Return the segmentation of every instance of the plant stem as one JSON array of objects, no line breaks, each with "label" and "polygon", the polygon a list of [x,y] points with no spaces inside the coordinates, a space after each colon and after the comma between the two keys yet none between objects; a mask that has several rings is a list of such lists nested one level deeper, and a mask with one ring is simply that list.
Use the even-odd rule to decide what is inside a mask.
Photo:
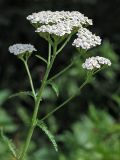
[{"label": "plant stem", "polygon": [[37,120],[37,116],[40,104],[43,91],[46,85],[46,82],[48,77],[53,64],[56,57],[57,46],[56,42],[53,49],[53,55],[50,63],[47,67],[46,72],[43,79],[40,89],[39,89],[37,98],[35,102],[35,107],[34,112],[32,118],[30,129],[29,129],[27,137],[24,145],[23,150],[22,152],[19,160],[24,160],[26,154],[28,150],[28,149],[33,133],[36,126]]},{"label": "plant stem", "polygon": [[93,72],[93,76],[94,75],[105,68],[105,66],[102,66],[101,68]]},{"label": "plant stem", "polygon": [[49,46],[48,57],[48,66],[50,64],[51,58],[51,44],[49,42]]},{"label": "plant stem", "polygon": [[69,41],[72,35],[69,35],[65,42],[64,43],[58,50],[56,54],[57,54],[62,51],[62,50],[66,45]]},{"label": "plant stem", "polygon": [[33,83],[32,79],[29,68],[27,62],[28,61],[23,61],[28,75],[31,87],[34,97],[36,100],[36,95]]},{"label": "plant stem", "polygon": [[46,59],[39,55],[35,55],[35,56],[47,64],[47,63]]},{"label": "plant stem", "polygon": [[78,92],[76,92],[76,93],[72,95],[60,105],[47,114],[47,115],[40,120],[41,121],[45,120],[46,119],[50,116],[55,112],[61,108],[69,102],[74,98],[77,96],[77,95],[81,90],[88,82],[88,80],[86,80],[79,88]]},{"label": "plant stem", "polygon": [[48,82],[49,82],[57,78],[66,72],[68,69],[72,67],[74,63],[72,61],[68,66],[58,73],[49,79]]}]

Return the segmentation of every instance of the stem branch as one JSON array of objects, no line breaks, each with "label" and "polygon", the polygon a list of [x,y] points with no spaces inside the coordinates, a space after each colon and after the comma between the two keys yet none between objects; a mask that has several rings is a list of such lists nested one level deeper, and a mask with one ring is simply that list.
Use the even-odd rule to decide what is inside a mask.
[{"label": "stem branch", "polygon": [[77,95],[81,90],[88,82],[87,79],[79,88],[78,92],[76,92],[76,93],[72,95],[60,105],[47,114],[47,115],[40,120],[41,121],[45,120],[46,119],[50,116],[55,112],[61,108],[68,103],[74,98],[77,96]]},{"label": "stem branch", "polygon": [[66,45],[69,41],[72,35],[69,35],[65,42],[64,43],[58,50],[56,54],[57,54],[62,51],[62,50]]},{"label": "stem branch", "polygon": [[27,62],[28,61],[23,61],[28,75],[31,87],[34,97],[36,100],[36,95],[33,83],[32,79],[29,68]]},{"label": "stem branch", "polygon": [[49,82],[57,78],[63,74],[70,68],[72,67],[74,63],[72,61],[70,64],[61,71],[49,79],[48,82]]}]

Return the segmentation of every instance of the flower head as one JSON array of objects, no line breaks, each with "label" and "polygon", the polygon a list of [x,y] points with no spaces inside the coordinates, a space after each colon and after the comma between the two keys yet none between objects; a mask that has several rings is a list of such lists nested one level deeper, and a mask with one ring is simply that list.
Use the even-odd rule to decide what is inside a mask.
[{"label": "flower head", "polygon": [[106,65],[111,66],[111,61],[108,59],[103,57],[97,56],[95,57],[91,57],[85,60],[85,63],[82,64],[82,66],[84,69],[91,70],[97,69],[101,68],[102,65]]},{"label": "flower head", "polygon": [[80,28],[77,34],[78,37],[75,39],[72,45],[78,48],[81,47],[83,49],[87,50],[101,44],[101,38],[100,37],[95,35],[96,34],[91,34],[93,33],[88,30],[89,29],[84,28]]},{"label": "flower head", "polygon": [[71,11],[73,12],[67,11],[54,11],[56,12],[48,11],[40,11],[42,12],[34,13],[33,14],[28,16],[27,18],[30,22],[34,24],[38,24],[38,26],[36,32],[43,33],[48,33],[54,35],[60,36],[64,36],[66,34],[71,34],[73,30],[79,31],[77,30],[82,27],[84,25],[92,25],[92,20],[87,17],[84,16],[84,15],[77,11]]},{"label": "flower head", "polygon": [[59,36],[64,36],[66,34],[70,34],[72,29],[72,27],[65,22],[62,22],[57,24],[51,25],[43,25],[39,28],[37,28],[36,32],[40,32],[47,33]]},{"label": "flower head", "polygon": [[81,13],[77,11],[71,11],[73,12],[67,11],[53,11],[55,12],[51,11],[40,11],[42,12],[34,13],[33,14],[28,16],[27,19],[32,23],[38,23],[42,25],[55,24],[65,21],[70,21],[68,20],[75,22],[79,22],[79,24],[87,24],[92,25],[92,20],[90,19],[87,18],[89,17],[86,17]]},{"label": "flower head", "polygon": [[9,52],[14,54],[15,55],[23,54],[23,53],[27,52],[32,53],[33,51],[37,51],[36,50],[33,45],[29,44],[15,44],[9,47]]}]

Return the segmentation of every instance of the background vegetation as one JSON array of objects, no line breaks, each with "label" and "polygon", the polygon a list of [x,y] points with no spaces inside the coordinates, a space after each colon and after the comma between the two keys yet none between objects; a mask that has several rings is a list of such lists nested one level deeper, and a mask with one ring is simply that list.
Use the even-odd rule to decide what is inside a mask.
[{"label": "background vegetation", "polygon": [[[120,74],[120,58],[119,54],[120,50],[119,44],[120,44],[120,0],[40,0],[0,0],[0,126],[4,127],[6,135],[13,139],[16,145],[19,146],[24,137],[28,127],[27,123],[32,113],[33,107],[31,99],[21,97],[21,98],[6,99],[13,93],[25,89],[23,88],[29,89],[29,84],[26,76],[26,72],[20,61],[19,61],[12,55],[8,54],[8,49],[9,45],[19,42],[35,44],[33,45],[40,50],[41,55],[47,56],[46,42],[34,33],[34,29],[25,18],[25,17],[33,12],[44,10],[78,10],[94,20],[94,25],[91,29],[102,37],[103,41],[103,45],[88,52],[88,56],[95,55],[101,55],[110,58],[113,64],[111,68],[98,74],[95,80],[84,89],[80,95],[58,112],[57,112],[46,121],[50,129],[55,136],[59,146],[59,153],[55,152],[48,139],[39,130],[35,133],[28,158],[30,160],[90,160],[119,160],[120,154],[120,84],[119,78]],[[63,101],[65,97],[76,91],[77,85],[82,82],[84,75],[82,71],[80,71],[80,63],[76,61],[76,65],[67,72],[59,79],[55,80],[61,94],[56,102],[56,96],[50,88],[46,88],[44,95],[46,102],[42,104],[40,117],[42,117],[58,104]],[[66,46],[55,65],[52,71],[51,76],[53,75],[69,64],[72,58],[78,56],[71,44]],[[39,87],[45,68],[44,64],[35,59],[31,59],[31,70],[35,81],[36,87]],[[10,156],[7,147],[0,137],[0,156],[1,160],[5,160]]]}]

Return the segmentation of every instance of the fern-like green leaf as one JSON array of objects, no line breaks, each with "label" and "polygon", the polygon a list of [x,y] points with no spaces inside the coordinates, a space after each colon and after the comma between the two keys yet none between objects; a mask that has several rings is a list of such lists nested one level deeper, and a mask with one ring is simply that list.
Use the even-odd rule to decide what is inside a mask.
[{"label": "fern-like green leaf", "polygon": [[1,127],[0,131],[1,129],[1,136],[4,142],[7,146],[12,155],[16,158],[17,156],[16,152],[16,148],[13,142],[11,141],[13,140],[8,139],[8,136],[7,138],[5,134],[4,136],[3,129]]},{"label": "fern-like green leaf", "polygon": [[37,126],[45,133],[52,143],[57,153],[58,149],[58,147],[54,137],[50,131],[49,131],[47,126],[46,125],[43,121],[39,121],[39,119],[37,122]]}]

